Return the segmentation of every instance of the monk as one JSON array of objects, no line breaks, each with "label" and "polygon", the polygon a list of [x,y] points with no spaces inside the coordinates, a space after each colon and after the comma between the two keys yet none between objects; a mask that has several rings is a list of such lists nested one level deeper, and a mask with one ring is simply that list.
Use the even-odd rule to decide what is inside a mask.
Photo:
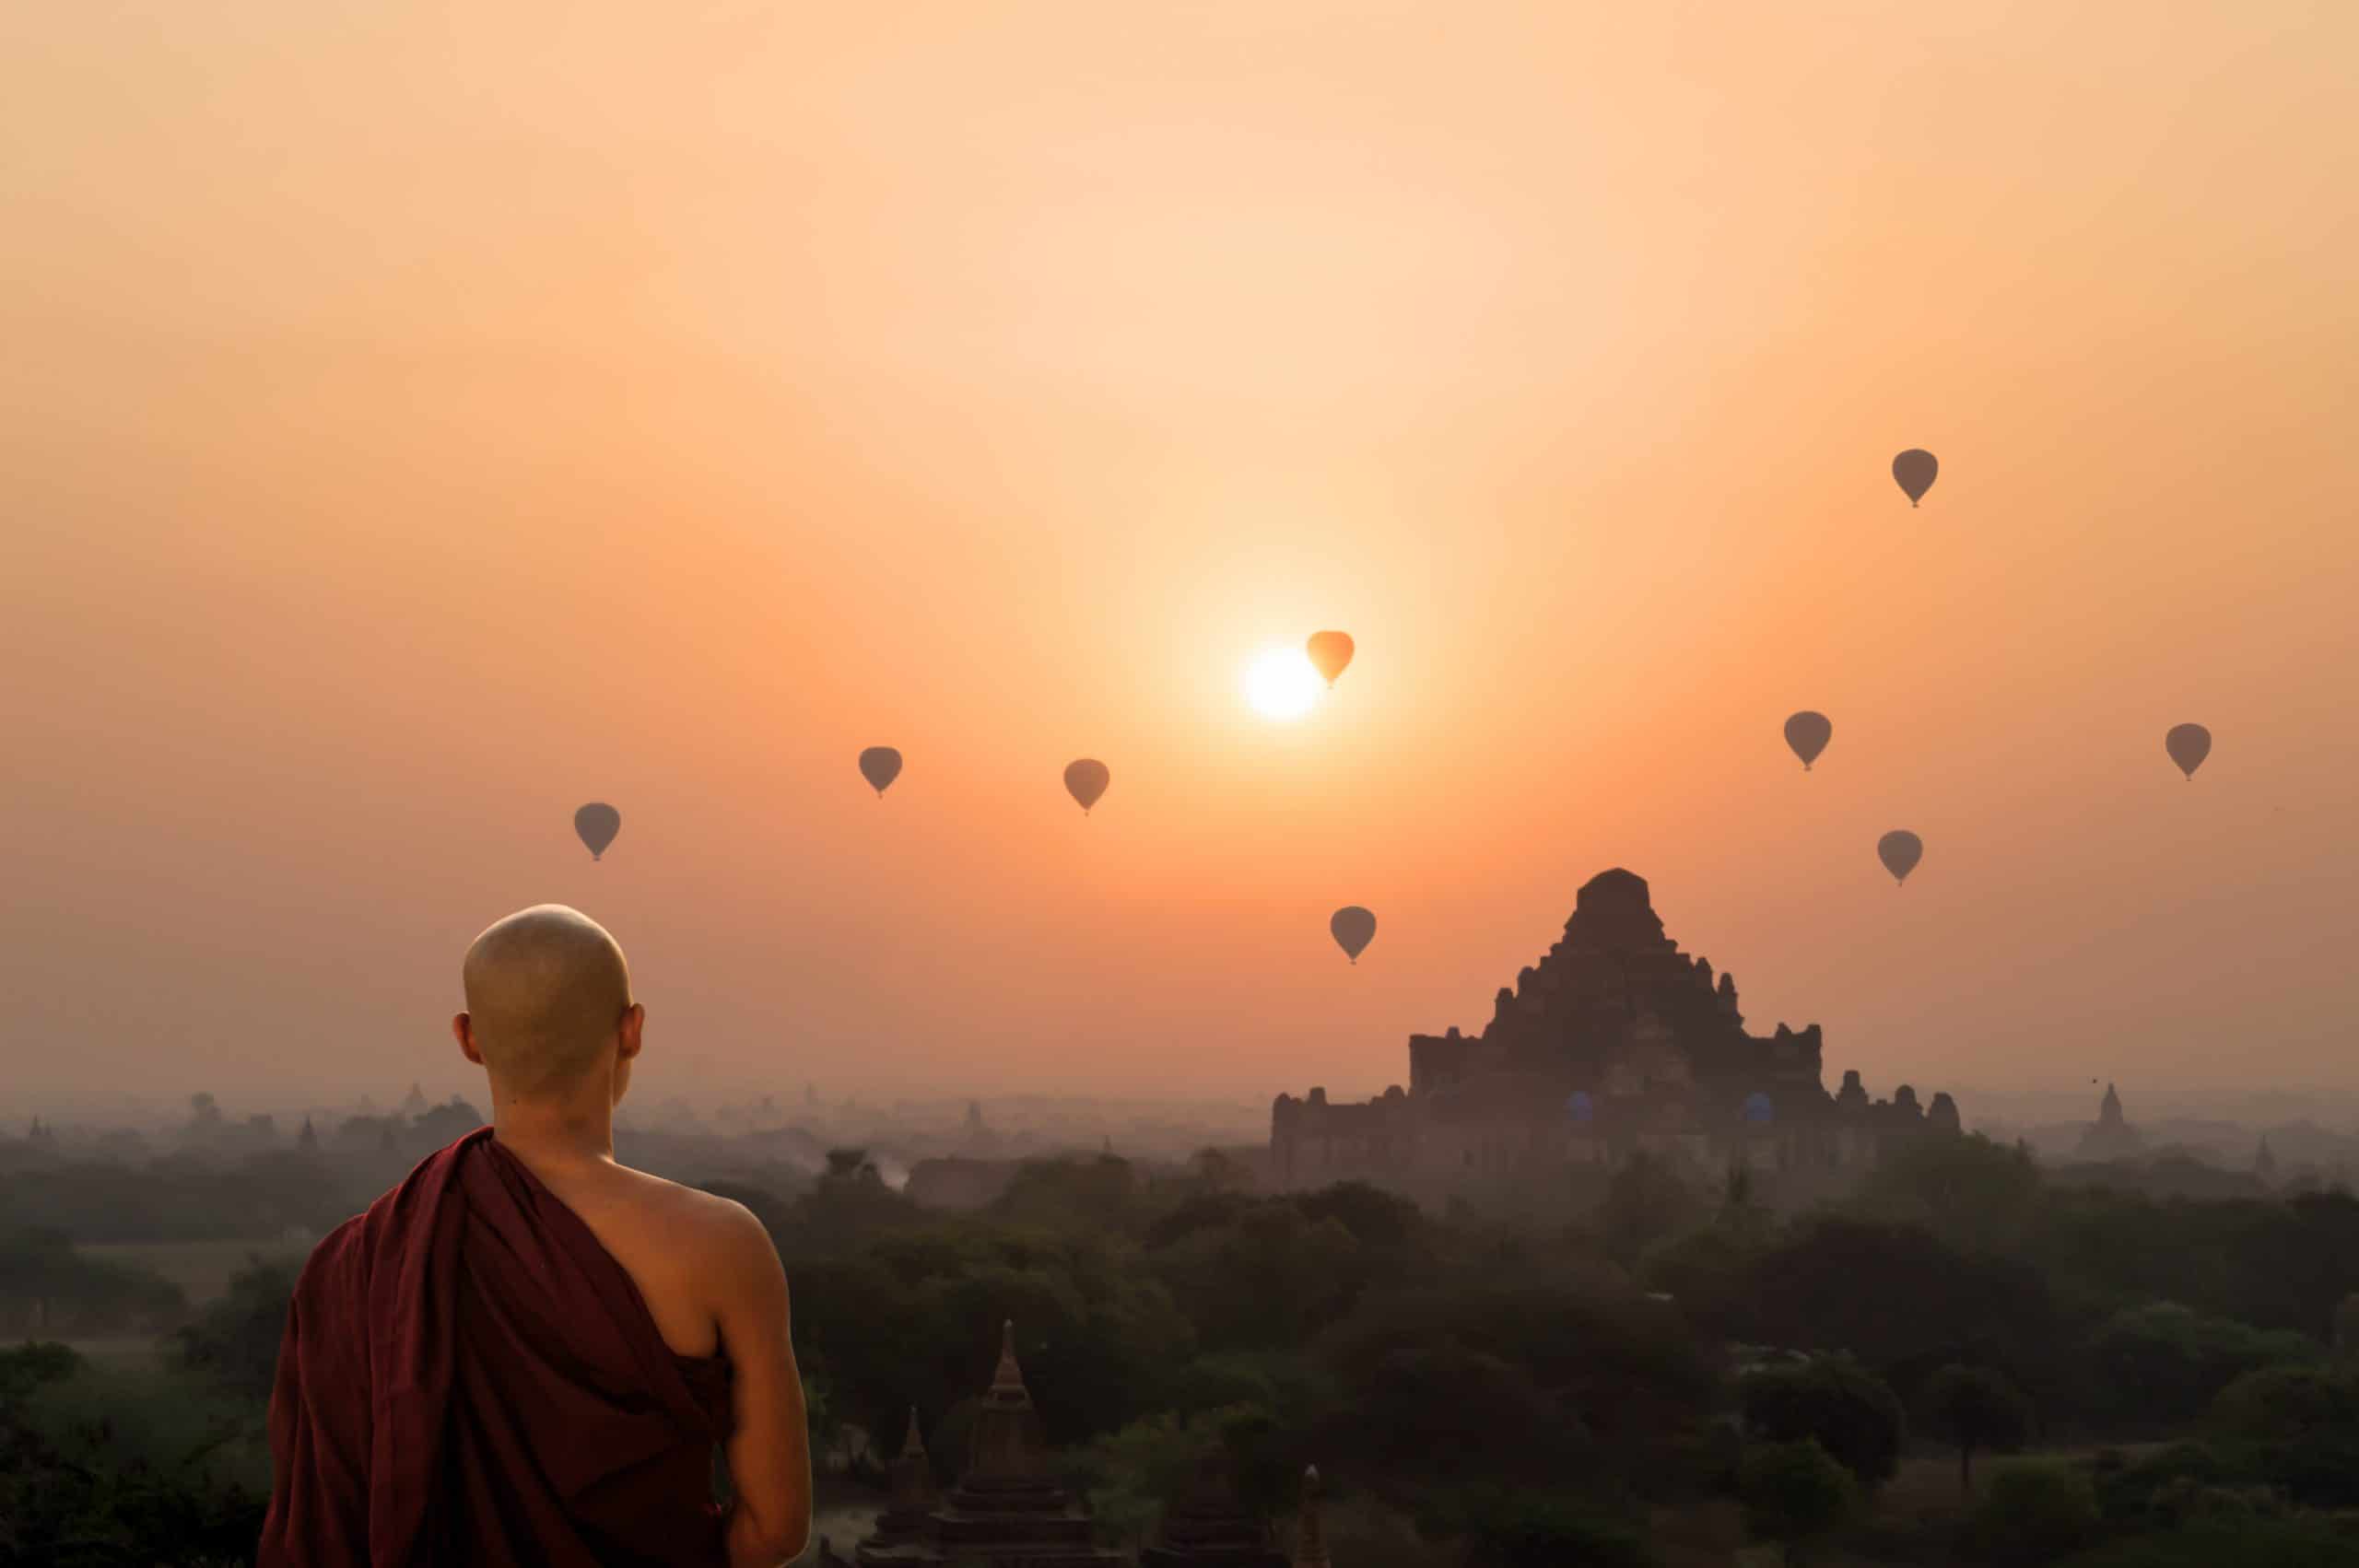
[{"label": "monk", "polygon": [[[475,939],[463,965],[466,1008],[452,1023],[461,1052],[487,1072],[493,1125],[460,1138],[319,1244],[301,1272],[288,1314],[268,1420],[276,1480],[257,1561],[262,1568],[775,1568],[804,1550],[812,1515],[806,1411],[790,1338],[787,1280],[768,1232],[742,1205],[622,1166],[613,1156],[612,1120],[641,1049],[644,1010],[633,1000],[625,955],[605,930],[572,908],[543,905],[502,919]],[[715,1448],[725,1450],[730,1498],[715,1503]]]}]

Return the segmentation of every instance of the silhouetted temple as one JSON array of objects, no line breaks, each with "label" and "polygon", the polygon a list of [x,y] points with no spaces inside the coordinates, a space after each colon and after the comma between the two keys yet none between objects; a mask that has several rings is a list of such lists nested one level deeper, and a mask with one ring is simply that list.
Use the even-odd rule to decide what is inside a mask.
[{"label": "silhouetted temple", "polygon": [[980,1568],[1109,1568],[1125,1561],[1121,1553],[1095,1545],[1090,1518],[1051,1478],[1045,1438],[1015,1355],[1013,1324],[1003,1326],[1002,1354],[992,1384],[971,1429],[967,1469],[946,1499],[935,1504],[913,1412],[900,1457],[894,1462],[892,1504],[879,1516],[875,1531],[854,1549],[861,1568],[943,1563],[973,1564]]},{"label": "silhouetted temple", "polygon": [[1945,1093],[1920,1108],[1914,1089],[1903,1084],[1889,1102],[1872,1102],[1854,1071],[1832,1095],[1822,1085],[1822,1037],[1818,1024],[1762,1037],[1746,1033],[1732,977],[1684,954],[1665,934],[1643,879],[1618,868],[1597,875],[1580,889],[1563,939],[1496,996],[1493,1018],[1477,1036],[1410,1036],[1410,1083],[1361,1105],[1331,1104],[1317,1087],[1304,1100],[1282,1094],[1273,1106],[1271,1157],[1273,1178],[1284,1187],[1316,1186],[1351,1177],[1427,1188],[1552,1166],[1616,1164],[1639,1150],[1684,1158],[1711,1169],[1741,1163],[1766,1172],[1872,1164],[1893,1141],[1959,1130],[1958,1110]]},{"label": "silhouetted temple", "polygon": [[890,1467],[890,1504],[878,1516],[874,1533],[858,1543],[855,1555],[862,1564],[935,1563],[943,1560],[932,1544],[931,1516],[936,1498],[930,1460],[921,1441],[915,1407],[911,1407],[902,1449]]},{"label": "silhouetted temple", "polygon": [[[1003,1325],[1002,1352],[992,1385],[971,1427],[967,1470],[947,1498],[938,1498],[913,1408],[900,1451],[890,1466],[890,1502],[853,1553],[858,1568],[1109,1568],[1130,1562],[1127,1554],[1094,1544],[1091,1519],[1051,1478],[1049,1450],[1015,1354],[1013,1324]],[[1202,1457],[1191,1485],[1168,1506],[1155,1539],[1139,1555],[1145,1568],[1287,1568],[1288,1559],[1272,1545],[1269,1528],[1246,1512],[1234,1485],[1234,1457],[1217,1443]],[[822,1568],[851,1568],[823,1537],[817,1556]],[[1314,1499],[1305,1498],[1307,1539],[1319,1542]]]},{"label": "silhouetted temple", "polygon": [[1166,1508],[1155,1540],[1139,1554],[1144,1568],[1287,1568],[1287,1559],[1272,1545],[1265,1524],[1250,1516],[1240,1502],[1234,1484],[1235,1457],[1224,1444],[1215,1443],[1203,1451],[1191,1486]]},{"label": "silhouetted temple", "polygon": [[2098,1120],[2085,1129],[2074,1151],[2078,1160],[2098,1162],[2133,1159],[2146,1152],[2143,1137],[2126,1119],[2116,1086],[2109,1082],[2100,1105]]}]

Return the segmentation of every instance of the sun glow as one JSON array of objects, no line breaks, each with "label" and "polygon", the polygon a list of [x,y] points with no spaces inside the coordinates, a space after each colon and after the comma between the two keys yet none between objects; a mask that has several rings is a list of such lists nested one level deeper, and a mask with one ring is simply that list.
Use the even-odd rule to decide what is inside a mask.
[{"label": "sun glow", "polygon": [[1321,678],[1301,649],[1282,647],[1268,649],[1256,656],[1244,673],[1244,690],[1249,705],[1262,717],[1278,721],[1292,721],[1308,713],[1316,702],[1322,685]]}]

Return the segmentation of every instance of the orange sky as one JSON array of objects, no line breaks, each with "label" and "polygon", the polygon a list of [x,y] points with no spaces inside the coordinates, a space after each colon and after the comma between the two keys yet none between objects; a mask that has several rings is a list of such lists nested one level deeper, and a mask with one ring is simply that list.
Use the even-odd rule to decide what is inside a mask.
[{"label": "orange sky", "polygon": [[[1405,1035],[1487,1019],[1491,993],[1553,941],[1582,880],[1617,863],[1649,877],[1672,935],[1735,974],[1753,1026],[1813,1021],[1873,1088],[2359,1081],[2348,982],[2359,869],[2353,419],[2359,160],[2347,97],[2359,7],[2329,4],[1618,6],[1229,3],[659,7],[263,0],[234,7],[64,4],[0,9],[0,942],[16,1096],[96,1088],[247,1097],[468,1085],[444,1029],[465,941],[518,904],[573,901],[622,937],[650,1007],[650,1094],[774,1085],[916,1096],[1013,1090],[1372,1093],[1405,1076]],[[1358,637],[1358,661],[1309,720],[1273,727],[1238,698],[1247,657],[1331,625]],[[1798,707],[1832,716],[1834,745],[1806,778],[1778,735]],[[622,839],[593,867],[569,829],[585,799],[622,808]],[[1113,788],[1086,821],[1058,782],[1075,755],[1108,760]],[[1897,892],[1872,855],[1888,827],[1921,833],[1926,861]],[[2192,786],[2160,749],[2182,719],[2218,736]],[[1921,444],[1943,468],[1912,513],[1886,464]],[[1345,902],[1382,921],[1356,969],[1325,932]],[[880,742],[910,760],[881,805],[852,764]]]}]

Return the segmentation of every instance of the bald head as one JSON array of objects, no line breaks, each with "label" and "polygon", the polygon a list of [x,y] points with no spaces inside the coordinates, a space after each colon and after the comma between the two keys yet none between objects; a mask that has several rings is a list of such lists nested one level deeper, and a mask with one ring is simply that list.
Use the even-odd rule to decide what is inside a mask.
[{"label": "bald head", "polygon": [[483,931],[466,952],[463,971],[467,1016],[462,1040],[470,1040],[495,1085],[520,1098],[562,1093],[584,1080],[616,1047],[633,1009],[627,962],[614,937],[593,920],[569,907],[544,904],[511,914]]}]

